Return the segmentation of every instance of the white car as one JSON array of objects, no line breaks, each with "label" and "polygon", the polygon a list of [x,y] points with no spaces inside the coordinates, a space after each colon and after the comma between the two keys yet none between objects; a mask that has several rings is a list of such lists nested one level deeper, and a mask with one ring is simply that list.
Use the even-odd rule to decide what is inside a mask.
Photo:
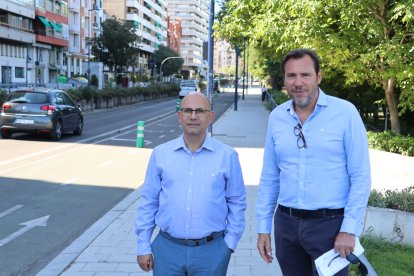
[{"label": "white car", "polygon": [[179,97],[182,98],[189,94],[190,93],[199,91],[198,90],[197,81],[194,79],[191,79],[187,80],[182,80],[180,84],[180,88]]}]

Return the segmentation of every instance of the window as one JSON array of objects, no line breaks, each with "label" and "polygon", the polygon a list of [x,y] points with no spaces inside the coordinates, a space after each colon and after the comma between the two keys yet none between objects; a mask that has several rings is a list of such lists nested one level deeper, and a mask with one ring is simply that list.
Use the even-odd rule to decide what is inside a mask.
[{"label": "window", "polygon": [[24,68],[22,67],[15,67],[15,78],[24,78]]}]

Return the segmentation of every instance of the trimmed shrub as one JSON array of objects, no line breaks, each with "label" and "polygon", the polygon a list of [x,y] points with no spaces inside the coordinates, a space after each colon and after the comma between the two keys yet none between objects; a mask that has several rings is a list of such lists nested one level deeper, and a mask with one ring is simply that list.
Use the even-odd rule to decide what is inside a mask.
[{"label": "trimmed shrub", "polygon": [[370,195],[368,204],[369,206],[394,209],[402,211],[410,212],[414,212],[414,186],[410,186],[400,191],[392,190],[388,190],[381,192],[376,190],[372,190]]},{"label": "trimmed shrub", "polygon": [[391,131],[379,132],[374,132],[368,131],[368,140],[370,148],[389,152],[396,153],[409,156],[414,156],[414,138],[409,136],[404,136]]}]

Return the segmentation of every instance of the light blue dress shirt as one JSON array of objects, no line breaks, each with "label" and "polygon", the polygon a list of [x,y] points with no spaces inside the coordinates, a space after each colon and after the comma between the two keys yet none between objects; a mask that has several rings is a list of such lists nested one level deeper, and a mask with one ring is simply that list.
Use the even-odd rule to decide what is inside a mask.
[{"label": "light blue dress shirt", "polygon": [[366,131],[363,123],[355,107],[347,101],[327,95],[319,88],[319,95],[315,109],[303,125],[302,129],[306,142],[307,148],[299,148],[297,144],[298,136],[295,136],[294,127],[301,121],[294,110],[292,100],[286,102],[278,107],[270,114],[264,152],[263,166],[259,186],[256,206],[257,224],[257,233],[271,233],[272,220],[277,203],[294,208],[312,210],[324,208],[345,208],[344,218],[340,231],[351,233],[359,236],[363,230],[364,218],[371,185],[370,164]]},{"label": "light blue dress shirt", "polygon": [[159,146],[154,149],[149,162],[145,179],[141,192],[141,197],[135,224],[135,231],[138,237],[137,244],[137,255],[151,254],[150,238],[156,225],[162,230],[176,238],[195,239],[205,237],[214,232],[225,230],[225,242],[230,249],[235,249],[245,227],[244,211],[246,207],[246,195],[242,173],[237,152],[230,147],[214,139],[207,135],[202,147],[197,151],[193,153],[186,147],[183,136]]}]

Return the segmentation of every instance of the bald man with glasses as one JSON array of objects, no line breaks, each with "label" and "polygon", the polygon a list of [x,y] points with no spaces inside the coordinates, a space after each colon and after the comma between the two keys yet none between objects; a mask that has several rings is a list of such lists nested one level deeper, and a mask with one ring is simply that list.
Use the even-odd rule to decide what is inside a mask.
[{"label": "bald man with glasses", "polygon": [[[246,193],[237,151],[207,135],[207,128],[214,118],[208,98],[204,94],[196,92],[184,96],[178,116],[184,133],[180,137],[155,148],[150,158],[141,194],[140,204],[135,223],[135,231],[138,237],[137,246],[137,261],[141,269],[145,271],[153,270],[153,275],[165,276],[174,275],[190,276],[213,275],[225,276],[231,255],[236,248],[245,226]],[[160,231],[152,243],[150,239],[156,225]]]}]

